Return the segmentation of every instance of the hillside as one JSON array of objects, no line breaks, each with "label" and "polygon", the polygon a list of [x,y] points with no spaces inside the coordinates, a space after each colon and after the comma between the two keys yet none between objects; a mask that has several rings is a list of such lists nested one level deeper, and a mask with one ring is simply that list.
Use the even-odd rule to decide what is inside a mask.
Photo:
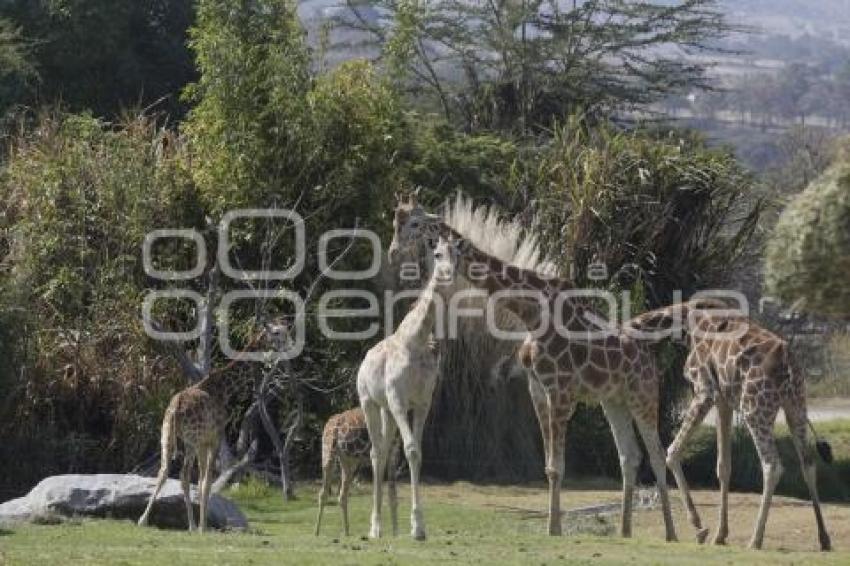
[{"label": "hillside", "polygon": [[757,27],[768,33],[797,37],[806,34],[835,41],[850,46],[850,3],[845,0],[725,0],[723,4],[727,8],[732,21]]}]

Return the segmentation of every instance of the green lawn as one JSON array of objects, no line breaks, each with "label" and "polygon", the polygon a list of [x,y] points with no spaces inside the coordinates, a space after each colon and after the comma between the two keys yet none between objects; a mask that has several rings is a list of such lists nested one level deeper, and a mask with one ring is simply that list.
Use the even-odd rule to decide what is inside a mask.
[{"label": "green lawn", "polygon": [[[418,543],[403,535],[378,541],[366,540],[369,507],[368,482],[356,489],[351,505],[353,537],[339,537],[340,524],[337,506],[330,506],[325,515],[325,533],[317,538],[312,533],[315,509],[313,486],[302,485],[300,500],[284,505],[274,493],[255,488],[230,493],[249,517],[254,530],[249,533],[216,533],[201,535],[139,527],[128,521],[84,520],[49,526],[28,525],[0,532],[0,563],[9,564],[331,564],[374,564],[495,563],[530,565],[564,563],[609,564],[785,564],[798,563],[850,564],[850,552],[817,553],[811,508],[797,500],[778,498],[768,528],[765,552],[751,552],[742,547],[748,537],[758,501],[754,495],[733,494],[730,547],[699,546],[691,542],[691,533],[681,515],[678,499],[674,500],[681,543],[663,543],[659,510],[641,511],[636,514],[635,539],[625,541],[613,535],[617,518],[565,519],[565,530],[597,534],[573,534],[558,538],[544,536],[545,489],[539,487],[496,487],[461,484],[427,486],[423,497],[430,540]],[[564,490],[564,505],[568,508],[617,500],[617,491],[584,484]],[[850,508],[832,505],[825,510],[835,546],[850,548]],[[697,491],[697,499],[708,525],[713,527],[715,493]],[[402,532],[406,533],[408,506],[401,505]]]}]

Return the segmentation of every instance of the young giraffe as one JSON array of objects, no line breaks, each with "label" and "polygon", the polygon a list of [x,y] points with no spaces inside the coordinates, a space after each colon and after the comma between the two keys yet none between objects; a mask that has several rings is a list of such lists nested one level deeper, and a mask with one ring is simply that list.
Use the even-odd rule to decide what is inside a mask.
[{"label": "young giraffe", "polygon": [[[332,416],[328,420],[324,428],[322,438],[322,486],[319,496],[319,507],[315,530],[316,537],[320,534],[323,511],[328,497],[335,464],[339,464],[340,474],[339,505],[342,515],[344,535],[349,536],[348,499],[350,486],[358,467],[369,460],[371,448],[365,417],[362,409],[358,407]],[[393,532],[397,534],[397,500],[395,478],[395,444],[388,464],[388,485]]]},{"label": "young giraffe", "polygon": [[174,395],[167,408],[163,420],[161,436],[161,464],[155,487],[144,512],[137,523],[142,527],[147,524],[155,501],[167,477],[170,464],[176,454],[178,439],[182,445],[183,460],[180,476],[188,517],[188,529],[192,532],[196,527],[190,493],[190,476],[196,458],[198,462],[199,510],[200,532],[206,531],[207,509],[210,493],[211,469],[224,429],[226,419],[227,379],[218,374],[210,376]]},{"label": "young giraffe", "polygon": [[[195,459],[198,463],[199,518],[200,531],[205,532],[207,523],[207,513],[210,496],[212,468],[226,424],[228,401],[245,386],[244,379],[233,378],[227,371],[239,360],[233,360],[225,368],[211,372],[207,377],[175,394],[166,409],[161,430],[161,447],[160,466],[154,490],[138,523],[141,527],[147,525],[155,501],[167,478],[171,461],[175,458],[179,443],[182,449],[183,459],[180,475],[181,484],[188,515],[188,529],[192,532],[196,527],[190,493],[190,481]],[[278,347],[286,325],[270,324],[254,338],[265,337]]]},{"label": "young giraffe", "polygon": [[667,490],[664,453],[657,431],[660,376],[648,347],[618,332],[610,331],[600,334],[598,325],[592,322],[595,313],[586,303],[568,295],[573,286],[569,281],[510,265],[482,251],[438,216],[427,214],[417,202],[414,193],[407,201],[400,199],[395,211],[393,240],[389,250],[390,262],[396,264],[403,252],[420,258],[423,251],[419,243],[441,236],[450,239],[457,258],[456,271],[471,285],[499,298],[502,306],[515,314],[530,331],[540,327],[542,321],[554,320],[534,337],[530,334],[519,350],[519,357],[528,374],[529,390],[540,425],[546,457],[546,473],[549,480],[549,534],[561,534],[560,492],[564,469],[564,451],[566,427],[578,402],[600,402],[611,427],[620,459],[623,478],[621,536],[630,537],[634,487],[641,453],[634,429],[634,420],[644,441],[657,482],[668,541],[676,539]]},{"label": "young giraffe", "polygon": [[731,469],[731,432],[733,411],[739,410],[755,443],[763,470],[763,495],[750,546],[761,549],[772,496],[783,470],[777,449],[773,428],[779,408],[783,410],[812,500],[821,550],[829,550],[831,545],[824,523],[818,497],[814,454],[807,440],[807,427],[811,426],[807,416],[804,376],[795,361],[787,342],[721,302],[691,301],[644,313],[623,325],[627,331],[656,331],[655,340],[669,332],[658,334],[657,331],[686,330],[680,336],[690,348],[683,370],[695,393],[680,430],[668,450],[667,462],[676,479],[689,519],[701,538],[706,534],[690,494],[680,463],[681,453],[692,432],[704,419],[713,405],[717,408],[718,418],[717,434],[718,450],[717,474],[720,485],[719,524],[713,543],[724,544],[728,535],[728,498]]},{"label": "young giraffe", "polygon": [[409,465],[412,503],[411,510],[411,536],[417,540],[425,540],[426,534],[419,496],[419,476],[422,457],[421,439],[437,382],[439,361],[431,336],[438,316],[438,289],[446,275],[450,278],[454,268],[454,261],[446,241],[435,237],[429,241],[427,246],[430,250],[430,278],[416,302],[395,331],[368,351],[358,371],[357,388],[372,443],[371,457],[373,473],[373,502],[370,537],[378,539],[381,535],[381,518],[382,480],[390,449],[398,429],[401,434],[404,452]]}]

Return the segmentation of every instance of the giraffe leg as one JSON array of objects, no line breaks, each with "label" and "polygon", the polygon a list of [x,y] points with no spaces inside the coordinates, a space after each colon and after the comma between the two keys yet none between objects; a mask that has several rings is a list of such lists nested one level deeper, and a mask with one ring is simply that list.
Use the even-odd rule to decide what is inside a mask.
[{"label": "giraffe leg", "polygon": [[699,543],[703,543],[708,535],[708,529],[702,526],[701,520],[694,503],[681,465],[681,453],[688,439],[697,426],[703,421],[713,405],[713,398],[706,392],[698,391],[687,409],[683,423],[674,440],[668,448],[666,463],[673,474],[688,516],[689,521],[696,531],[696,538]]},{"label": "giraffe leg", "polygon": [[775,488],[778,483],[783,471],[773,433],[773,426],[777,408],[773,408],[772,416],[755,412],[743,415],[754,440],[762,466],[763,476],[763,494],[752,538],[749,544],[750,548],[758,549],[762,547],[765,529],[772,498]]},{"label": "giraffe leg", "polygon": [[552,453],[553,445],[550,432],[550,402],[545,389],[536,378],[529,376],[529,390],[535,411],[541,431],[544,453],[544,466],[550,485],[550,494],[548,524],[548,531],[551,536],[558,536],[562,532],[560,508],[560,479],[556,480],[557,486],[557,494],[553,489],[553,473],[557,472],[557,467],[550,467],[550,463],[561,461],[555,458]]},{"label": "giraffe leg", "polygon": [[419,437],[424,426],[424,416],[421,409],[411,409],[413,426],[408,420],[407,411],[399,404],[394,404],[391,408],[402,439],[405,455],[410,469],[411,499],[411,536],[416,540],[423,540],[427,538],[421,506],[419,487],[421,460],[421,448]]},{"label": "giraffe leg", "polygon": [[141,526],[146,526],[155,501],[167,478],[170,464],[174,447],[174,422],[173,415],[167,414],[164,420],[161,437],[161,456],[160,467],[155,486],[145,510],[137,523]]},{"label": "giraffe leg", "polygon": [[728,498],[730,485],[731,471],[732,419],[733,411],[724,401],[716,404],[718,415],[717,438],[717,450],[718,454],[717,473],[720,489],[720,503],[718,523],[718,528],[712,543],[720,545],[725,544],[728,533]]},{"label": "giraffe leg", "polygon": [[344,535],[349,537],[349,526],[348,501],[350,485],[353,478],[353,466],[351,462],[345,460],[340,467],[340,486],[338,500],[342,518]]},{"label": "giraffe leg", "polygon": [[[393,463],[394,456],[393,450],[398,432],[398,428],[393,416],[389,411],[384,411],[382,420],[383,430],[383,443],[382,452],[385,458],[384,467],[388,477],[393,473],[391,466],[397,465]],[[388,496],[392,526],[393,530],[393,536],[398,536],[398,501],[395,477],[388,481]]]},{"label": "giraffe leg", "polygon": [[187,449],[185,454],[180,476],[181,482],[181,486],[187,511],[188,530],[193,531],[196,527],[192,502],[191,499],[191,486],[190,484],[192,468],[194,463],[195,455]]},{"label": "giraffe leg", "polygon": [[387,474],[388,494],[393,536],[398,536],[398,508],[397,477],[399,450],[399,444],[396,438],[393,438],[390,444],[390,450],[388,458]]},{"label": "giraffe leg", "polygon": [[215,452],[215,448],[207,446],[203,456],[203,472],[199,479],[200,483],[200,514],[199,521],[200,525],[199,529],[202,533],[206,531],[208,506],[210,494],[211,477],[211,473]]},{"label": "giraffe leg", "polygon": [[381,538],[382,477],[385,465],[385,457],[382,453],[384,443],[383,439],[382,410],[377,404],[370,402],[364,402],[362,406],[371,443],[370,455],[372,467],[373,499],[373,505],[371,517],[370,538]]},{"label": "giraffe leg", "polygon": [[554,411],[550,411],[549,449],[547,455],[546,472],[548,477],[550,493],[549,516],[549,535],[558,536],[562,534],[562,523],[560,498],[565,466],[564,459],[566,433],[568,418],[562,419],[554,419]]},{"label": "giraffe leg", "polygon": [[635,433],[631,414],[626,406],[617,403],[603,402],[602,406],[613,433],[616,446],[619,455],[623,480],[621,526],[621,537],[631,537],[632,531],[632,523],[631,525],[634,489],[637,473],[641,460],[641,453]]},{"label": "giraffe leg", "polygon": [[787,404],[784,409],[787,421],[801,466],[803,476],[809,490],[812,501],[816,522],[821,551],[831,551],[831,541],[826,529],[822,514],[817,487],[815,459],[810,446],[807,441],[807,430],[808,420],[804,402],[794,404]]},{"label": "giraffe leg", "polygon": [[656,478],[656,483],[662,508],[662,513],[665,525],[666,541],[676,541],[677,537],[673,520],[667,483],[667,468],[665,464],[665,453],[659,437],[656,422],[648,422],[643,419],[637,419],[638,428],[647,450],[653,472]]},{"label": "giraffe leg", "polygon": [[315,535],[319,537],[324,508],[326,504],[333,472],[333,464],[337,458],[334,454],[324,464],[322,468],[322,484],[318,498],[318,510],[315,529]]}]

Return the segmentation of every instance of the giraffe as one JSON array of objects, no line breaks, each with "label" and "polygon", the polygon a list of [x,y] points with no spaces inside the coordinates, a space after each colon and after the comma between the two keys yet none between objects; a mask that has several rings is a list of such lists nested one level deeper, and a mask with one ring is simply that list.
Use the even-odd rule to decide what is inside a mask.
[{"label": "giraffe", "polygon": [[[394,333],[381,341],[368,351],[359,369],[357,377],[357,391],[372,443],[371,456],[373,475],[373,504],[370,533],[371,538],[381,538],[382,479],[389,451],[398,429],[410,472],[411,492],[411,536],[417,540],[425,540],[426,534],[419,492],[419,477],[422,458],[421,439],[437,382],[439,361],[431,336],[438,316],[439,283],[453,270],[453,259],[447,241],[435,237],[427,242],[432,253],[429,281]],[[390,500],[391,507],[396,503]]]},{"label": "giraffe", "polygon": [[[212,477],[212,467],[226,426],[228,400],[245,385],[243,379],[234,379],[226,373],[239,360],[235,359],[222,369],[210,372],[205,378],[175,394],[169,402],[164,415],[161,430],[161,446],[160,467],[153,492],[143,513],[137,524],[146,527],[155,501],[167,478],[171,461],[176,457],[179,442],[183,455],[180,479],[188,517],[188,530],[193,531],[196,527],[190,493],[190,481],[195,459],[198,463],[199,529],[203,533],[206,529]],[[265,328],[252,339],[251,344],[260,338],[265,338],[275,345],[279,345],[286,326],[276,322],[266,324]]]},{"label": "giraffe", "polygon": [[[812,427],[807,415],[804,377],[786,341],[722,302],[691,301],[644,313],[624,324],[626,331],[665,331],[655,337],[665,336],[674,328],[685,330],[678,335],[690,348],[683,371],[694,392],[682,425],[668,451],[667,463],[674,475],[690,522],[703,539],[707,534],[694,505],[681,466],[681,453],[690,435],[706,416],[712,406],[716,407],[718,416],[717,437],[718,451],[717,474],[720,486],[719,524],[713,540],[714,544],[724,544],[728,535],[728,498],[731,470],[731,432],[733,411],[739,411],[755,443],[763,472],[763,494],[749,547],[758,549],[762,547],[766,523],[773,493],[783,471],[773,430],[778,410],[783,410],[812,500],[821,550],[829,550],[831,545],[821,512],[816,482],[815,458],[807,439],[807,427]],[[828,445],[818,443],[817,448],[824,460],[831,461]]]},{"label": "giraffe", "polygon": [[[315,530],[316,537],[320,534],[323,511],[330,488],[334,465],[338,463],[340,471],[339,505],[342,515],[344,535],[349,536],[348,499],[350,486],[358,467],[369,460],[371,448],[365,417],[361,408],[358,407],[329,417],[324,428],[322,438],[322,485],[319,496],[319,506]],[[388,485],[393,532],[397,532],[397,500],[395,478],[395,443],[390,454],[388,469]]]},{"label": "giraffe", "polygon": [[530,333],[518,351],[519,360],[526,369],[530,394],[540,426],[546,458],[545,468],[549,483],[549,507],[548,530],[551,535],[561,535],[560,493],[564,470],[564,452],[566,428],[578,402],[600,402],[612,430],[620,461],[623,478],[620,535],[631,537],[631,519],[635,484],[641,453],[634,429],[635,423],[647,449],[658,487],[667,540],[676,540],[667,487],[664,454],[657,428],[660,375],[648,347],[613,329],[598,335],[599,326],[593,322],[595,314],[587,303],[570,295],[571,282],[537,270],[524,269],[507,263],[481,249],[487,232],[464,227],[477,242],[471,241],[439,216],[426,213],[414,195],[399,199],[394,216],[394,236],[388,252],[390,263],[397,265],[402,255],[420,257],[423,252],[421,242],[441,237],[449,239],[456,259],[456,271],[465,282],[490,296],[501,295],[501,305],[520,319],[527,330],[537,329],[543,320],[562,319],[554,325],[545,325],[542,332]]},{"label": "giraffe", "polygon": [[167,477],[171,461],[175,456],[178,440],[182,444],[183,460],[180,476],[188,517],[188,530],[193,531],[196,527],[190,493],[190,478],[196,458],[198,463],[199,507],[199,524],[201,533],[206,530],[208,506],[211,482],[211,468],[223,434],[226,418],[225,388],[219,376],[209,376],[196,384],[184,389],[173,396],[164,415],[161,433],[161,463],[154,490],[138,523],[141,527],[147,525],[154,503]]}]

